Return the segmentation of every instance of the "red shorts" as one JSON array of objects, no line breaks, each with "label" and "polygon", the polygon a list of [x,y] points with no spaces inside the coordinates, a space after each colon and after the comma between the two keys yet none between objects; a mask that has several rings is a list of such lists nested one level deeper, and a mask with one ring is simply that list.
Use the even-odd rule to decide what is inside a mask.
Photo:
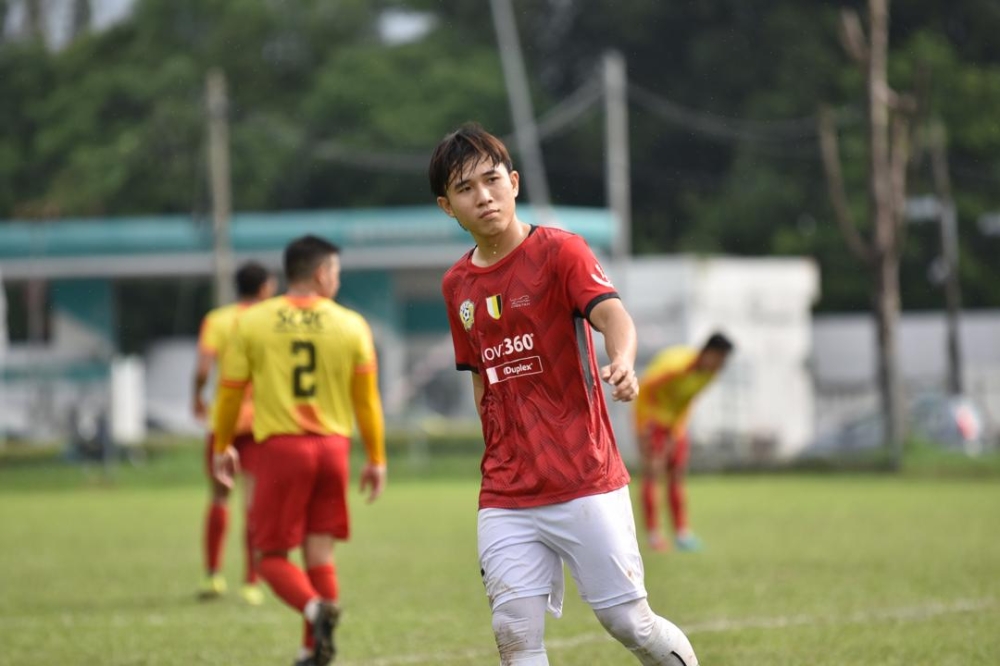
[{"label": "red shorts", "polygon": [[284,435],[271,437],[256,445],[255,462],[255,486],[250,511],[254,549],[266,552],[287,551],[301,546],[307,534],[326,534],[338,539],[348,539],[349,523],[347,507],[347,492],[349,481],[349,440],[341,436]]},{"label": "red shorts", "polygon": [[[240,457],[240,469],[252,474],[253,459],[256,452],[256,446],[252,434],[246,433],[234,437],[233,445]],[[214,448],[215,438],[214,433],[209,433],[206,439],[205,458],[206,472],[211,480],[213,477],[213,468]]]},{"label": "red shorts", "polygon": [[661,457],[667,450],[672,439],[672,449],[667,455],[666,460],[669,468],[684,467],[688,462],[690,445],[686,428],[678,433],[673,433],[672,429],[652,424],[649,428],[649,439],[652,455]]}]

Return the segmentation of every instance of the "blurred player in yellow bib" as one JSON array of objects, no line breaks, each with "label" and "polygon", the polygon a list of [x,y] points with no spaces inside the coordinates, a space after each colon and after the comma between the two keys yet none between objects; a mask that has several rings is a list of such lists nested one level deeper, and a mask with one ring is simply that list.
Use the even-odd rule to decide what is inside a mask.
[{"label": "blurred player in yellow bib", "polygon": [[[221,484],[231,484],[240,456],[232,445],[244,387],[252,381],[254,392],[253,436],[255,484],[250,510],[251,534],[260,574],[276,595],[305,618],[305,630],[297,666],[326,666],[335,656],[334,631],[340,615],[338,586],[333,557],[334,542],[350,536],[347,500],[350,437],[356,421],[369,459],[361,472],[360,486],[372,502],[382,493],[386,479],[383,409],[378,391],[376,355],[371,331],[363,316],[332,301],[340,285],[340,260],[337,246],[313,235],[293,240],[283,253],[288,292],[253,306],[240,317],[222,362],[216,426],[215,473]],[[288,552],[301,547],[305,571],[289,561]]]},{"label": "blurred player in yellow bib", "polygon": [[[202,320],[198,342],[198,352],[194,379],[192,411],[198,420],[205,421],[209,410],[203,395],[213,368],[224,351],[239,316],[250,306],[274,295],[277,283],[264,266],[255,262],[247,262],[237,269],[235,279],[238,301],[209,311]],[[199,590],[199,598],[206,599],[217,597],[226,591],[226,583],[221,571],[221,562],[229,518],[228,504],[230,489],[216,481],[212,474],[212,459],[214,447],[214,433],[211,428],[212,422],[210,417],[205,449],[206,469],[210,484],[210,502],[204,518],[203,545],[205,564],[205,577]],[[248,604],[255,605],[263,603],[263,594],[257,583],[257,575],[251,551],[248,521],[244,520],[244,535],[245,575],[241,595]],[[252,417],[252,392],[248,386],[244,394],[234,444],[248,462],[251,456],[249,448],[253,443],[250,425]],[[244,463],[244,512],[247,508],[246,501],[252,492],[252,478],[248,474],[250,466]]]},{"label": "blurred player in yellow bib", "polygon": [[643,467],[642,504],[649,543],[655,550],[666,550],[667,543],[659,529],[657,511],[657,481],[662,474],[666,477],[667,497],[675,535],[675,544],[679,550],[691,551],[700,549],[702,543],[689,528],[684,480],[690,449],[687,430],[687,424],[693,401],[714,379],[725,363],[733,349],[733,343],[723,334],[714,332],[700,349],[684,346],[669,347],[656,354],[641,375],[639,396],[636,401],[635,422]]}]

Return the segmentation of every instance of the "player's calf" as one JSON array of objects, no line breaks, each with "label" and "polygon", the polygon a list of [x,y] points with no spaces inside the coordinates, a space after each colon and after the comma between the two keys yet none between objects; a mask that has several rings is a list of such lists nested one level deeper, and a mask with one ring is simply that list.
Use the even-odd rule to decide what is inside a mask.
[{"label": "player's calf", "polygon": [[644,598],[605,609],[595,610],[598,619],[609,633],[631,651],[644,666],[698,666],[698,662],[690,642],[681,630],[671,622],[654,614]]}]

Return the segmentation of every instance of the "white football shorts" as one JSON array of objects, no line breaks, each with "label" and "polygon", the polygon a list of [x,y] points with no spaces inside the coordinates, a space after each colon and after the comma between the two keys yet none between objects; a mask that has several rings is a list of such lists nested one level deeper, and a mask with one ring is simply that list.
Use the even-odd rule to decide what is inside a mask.
[{"label": "white football shorts", "polygon": [[482,576],[491,609],[513,599],[547,595],[549,611],[556,617],[561,616],[564,587],[563,563],[568,567],[583,600],[596,611],[648,596],[644,585],[644,569],[638,545],[628,485],[611,492],[578,498],[564,503],[523,509],[484,508],[478,511],[478,549]]}]

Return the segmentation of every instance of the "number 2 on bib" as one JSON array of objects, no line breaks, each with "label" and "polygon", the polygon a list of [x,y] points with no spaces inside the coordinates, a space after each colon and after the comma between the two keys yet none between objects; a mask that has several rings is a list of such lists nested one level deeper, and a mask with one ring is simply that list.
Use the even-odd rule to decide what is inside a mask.
[{"label": "number 2 on bib", "polygon": [[293,395],[297,398],[309,398],[315,396],[316,390],[315,374],[316,366],[316,352],[314,342],[303,340],[293,340],[291,346],[291,353],[297,364],[293,367],[292,382]]}]

